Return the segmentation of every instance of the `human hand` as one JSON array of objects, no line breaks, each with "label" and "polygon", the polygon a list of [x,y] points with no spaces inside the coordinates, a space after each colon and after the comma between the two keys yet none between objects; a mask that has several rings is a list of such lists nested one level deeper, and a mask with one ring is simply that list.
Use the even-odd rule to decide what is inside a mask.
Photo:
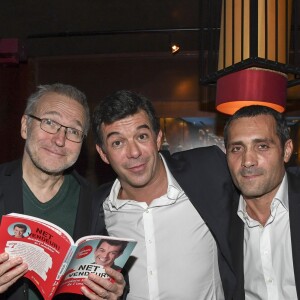
[{"label": "human hand", "polygon": [[123,275],[119,272],[111,268],[107,267],[106,266],[105,270],[108,275],[115,281],[113,283],[109,280],[101,277],[95,274],[90,274],[84,281],[85,286],[81,288],[82,293],[88,298],[92,300],[103,300],[101,299],[117,300],[123,293],[125,285],[125,281]]},{"label": "human hand", "polygon": [[0,294],[4,293],[8,288],[12,285],[21,277],[27,272],[28,266],[27,264],[23,263],[23,261],[20,257],[9,259],[9,255],[6,253],[1,253],[0,256]]}]

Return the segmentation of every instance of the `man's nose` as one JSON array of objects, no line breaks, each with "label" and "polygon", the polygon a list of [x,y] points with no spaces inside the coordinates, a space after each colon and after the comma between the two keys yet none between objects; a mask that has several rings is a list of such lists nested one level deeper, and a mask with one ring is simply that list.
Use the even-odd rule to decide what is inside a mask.
[{"label": "man's nose", "polygon": [[252,166],[256,165],[257,161],[257,159],[256,155],[254,151],[250,149],[249,149],[245,151],[242,158],[242,166],[248,168]]},{"label": "man's nose", "polygon": [[57,132],[57,133],[54,134],[55,143],[59,146],[61,147],[65,145],[66,137],[66,128],[63,126],[61,126]]},{"label": "man's nose", "polygon": [[141,151],[139,146],[137,142],[133,141],[129,142],[128,141],[127,149],[128,157],[135,158],[139,157],[141,155]]}]

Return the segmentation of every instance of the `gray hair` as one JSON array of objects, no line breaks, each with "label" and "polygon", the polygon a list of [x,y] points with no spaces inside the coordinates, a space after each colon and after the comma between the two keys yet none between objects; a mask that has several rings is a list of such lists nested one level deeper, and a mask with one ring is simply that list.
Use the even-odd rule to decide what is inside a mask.
[{"label": "gray hair", "polygon": [[70,98],[76,101],[82,105],[84,109],[85,113],[85,121],[84,132],[86,135],[89,129],[90,121],[90,116],[88,102],[85,94],[73,86],[60,83],[56,83],[49,85],[39,85],[34,93],[30,95],[27,101],[25,110],[23,114],[34,114],[38,103],[41,98],[45,95],[49,93],[56,93]]}]

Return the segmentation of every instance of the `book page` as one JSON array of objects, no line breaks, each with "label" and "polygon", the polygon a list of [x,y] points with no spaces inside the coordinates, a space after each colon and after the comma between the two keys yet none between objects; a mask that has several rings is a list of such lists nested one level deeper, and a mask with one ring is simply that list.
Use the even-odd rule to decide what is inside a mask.
[{"label": "book page", "polygon": [[5,249],[5,252],[9,254],[10,258],[17,257],[22,257],[24,262],[28,264],[28,270],[36,272],[45,282],[47,278],[47,273],[50,268],[52,268],[52,259],[50,255],[41,247],[36,245],[32,245],[21,241],[7,241]]}]

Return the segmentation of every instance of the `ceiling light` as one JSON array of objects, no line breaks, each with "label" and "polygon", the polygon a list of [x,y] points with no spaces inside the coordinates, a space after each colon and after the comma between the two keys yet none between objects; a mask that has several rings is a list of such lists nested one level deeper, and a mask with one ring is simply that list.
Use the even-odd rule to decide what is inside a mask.
[{"label": "ceiling light", "polygon": [[174,54],[178,53],[180,49],[180,47],[178,45],[174,44],[172,44],[171,47],[171,53]]}]

